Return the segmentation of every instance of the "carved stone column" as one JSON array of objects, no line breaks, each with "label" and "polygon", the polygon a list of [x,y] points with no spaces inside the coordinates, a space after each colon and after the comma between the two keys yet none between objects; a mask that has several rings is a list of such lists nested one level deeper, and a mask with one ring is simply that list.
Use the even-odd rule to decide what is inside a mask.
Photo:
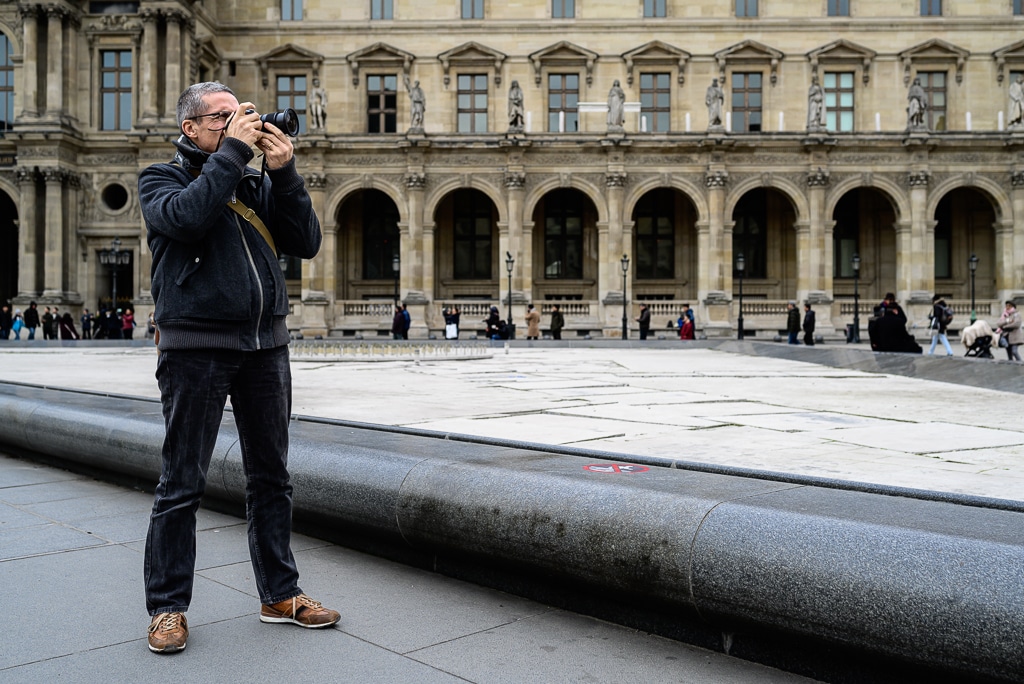
[{"label": "carved stone column", "polygon": [[608,221],[606,239],[599,241],[599,297],[604,301],[608,300],[621,302],[627,294],[618,289],[622,282],[620,260],[623,255],[629,255],[631,262],[628,278],[630,282],[635,282],[635,270],[636,266],[631,243],[624,234],[623,211],[624,190],[628,175],[622,170],[608,170],[605,175],[608,216]]},{"label": "carved stone column", "polygon": [[37,242],[37,229],[38,217],[36,212],[37,200],[37,174],[33,169],[19,167],[15,173],[20,192],[19,223],[19,242],[20,248],[18,276],[18,286],[19,298],[31,299],[39,295],[40,287],[37,268],[39,249]]},{"label": "carved stone column", "polygon": [[326,176],[318,173],[305,174],[305,183],[310,196],[314,211],[320,220],[323,238],[319,252],[314,258],[302,261],[301,290],[300,298],[302,305],[300,328],[303,335],[310,338],[319,335],[326,337],[333,320],[326,284],[328,273],[332,274],[331,281],[333,285],[336,254],[336,227],[332,221],[327,221],[324,211]]},{"label": "carved stone column", "polygon": [[1024,169],[1018,169],[1011,173],[1012,199],[1013,212],[1011,233],[1008,237],[1009,244],[1005,244],[1006,249],[1000,250],[999,231],[997,227],[997,239],[996,246],[997,254],[1003,254],[1010,262],[1010,267],[1004,271],[1003,277],[997,276],[997,289],[1000,299],[1004,300],[1024,295],[1024,247]]},{"label": "carved stone column", "polygon": [[63,187],[66,173],[57,167],[41,170],[45,183],[45,237],[43,267],[44,298],[64,299],[64,234]]},{"label": "carved stone column", "polygon": [[[511,253],[519,268],[514,270],[512,289],[513,302],[520,300],[531,300],[533,280],[532,270],[533,264],[532,246],[523,239],[523,210],[526,175],[522,170],[508,170],[503,177],[507,195],[508,222],[503,231],[499,225],[499,264],[503,265],[506,251]],[[507,278],[503,279],[498,279],[507,284]]]},{"label": "carved stone column", "polygon": [[[25,56],[25,62],[35,62],[35,55],[38,44],[38,5],[19,5],[18,9],[23,23],[23,52]],[[39,113],[37,96],[38,88],[38,71],[34,68],[22,68],[24,90],[21,98],[22,106],[22,117],[37,117]]]},{"label": "carved stone column", "polygon": [[166,12],[166,53],[164,118],[176,123],[176,104],[183,88],[181,75],[183,63],[181,32],[181,25],[184,20],[184,16],[180,11],[173,10]]},{"label": "carved stone column", "polygon": [[912,266],[913,258],[912,252],[913,238],[913,225],[911,221],[900,221],[895,224],[896,270],[896,296],[898,301],[902,303],[907,302],[913,286],[913,270]]},{"label": "carved stone column", "polygon": [[408,222],[406,230],[402,232],[400,249],[401,259],[401,270],[400,279],[403,298],[406,303],[425,304],[427,300],[424,278],[424,260],[429,259],[432,267],[434,254],[433,235],[432,231],[429,247],[424,243],[423,218],[425,188],[427,180],[424,172],[416,170],[407,172],[405,176]]},{"label": "carved stone column", "polygon": [[825,193],[831,176],[827,170],[819,168],[808,174],[807,181],[810,217],[809,215],[805,241],[801,239],[802,229],[797,227],[797,263],[806,266],[797,270],[797,300],[831,301],[831,280],[826,278],[826,254],[831,252],[825,243]]},{"label": "carved stone column", "polygon": [[158,94],[157,55],[159,16],[155,10],[148,8],[144,8],[139,11],[143,29],[141,39],[139,73],[139,77],[141,108],[141,121],[146,122],[156,122],[159,113],[157,98]]},{"label": "carved stone column", "polygon": [[698,313],[705,323],[704,327],[709,337],[726,336],[731,332],[732,326],[729,301],[732,289],[732,256],[731,222],[727,232],[725,217],[725,201],[728,172],[721,168],[709,169],[705,175],[705,185],[707,189],[708,223],[698,225],[698,297],[702,311]]},{"label": "carved stone column", "polygon": [[47,35],[46,104],[46,114],[47,118],[59,119],[63,111],[63,91],[64,71],[63,67],[64,53],[64,43],[63,20],[65,10],[55,5],[47,5],[46,10],[48,22]]},{"label": "carved stone column", "polygon": [[927,170],[911,171],[906,179],[910,189],[911,221],[911,238],[908,252],[897,254],[898,270],[901,257],[909,260],[907,292],[903,305],[926,303],[930,306],[931,296],[934,290],[934,231],[935,221],[927,215],[928,187],[931,174]]}]

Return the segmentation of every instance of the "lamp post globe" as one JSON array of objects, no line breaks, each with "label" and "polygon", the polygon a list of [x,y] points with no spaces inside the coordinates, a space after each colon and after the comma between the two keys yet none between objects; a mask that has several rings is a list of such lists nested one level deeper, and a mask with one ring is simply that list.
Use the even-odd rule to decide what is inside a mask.
[{"label": "lamp post globe", "polygon": [[743,296],[743,280],[745,269],[745,260],[743,254],[739,253],[736,258],[735,267],[738,274],[738,302],[739,304],[737,326],[737,339],[744,340]]},{"label": "lamp post globe", "polygon": [[627,275],[629,267],[629,256],[624,254],[620,262],[623,278],[623,303],[622,326],[621,336],[623,340],[628,340],[628,327],[627,312],[628,308],[627,285]]},{"label": "lamp post globe", "polygon": [[399,300],[399,285],[400,263],[400,257],[397,253],[393,255],[392,262],[392,267],[394,279],[394,300],[397,304]]}]

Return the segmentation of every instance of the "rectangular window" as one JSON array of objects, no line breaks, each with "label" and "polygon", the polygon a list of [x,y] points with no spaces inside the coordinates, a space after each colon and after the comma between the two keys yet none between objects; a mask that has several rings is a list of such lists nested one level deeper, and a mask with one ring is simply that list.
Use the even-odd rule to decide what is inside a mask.
[{"label": "rectangular window", "polygon": [[454,254],[453,275],[455,279],[492,279],[492,241],[493,237],[492,222],[492,205],[488,198],[479,191],[457,191],[453,198],[454,208]]},{"label": "rectangular window", "polygon": [[942,16],[942,4],[941,0],[920,0],[920,12],[921,16]]},{"label": "rectangular window", "polygon": [[393,0],[371,0],[371,20],[389,20],[393,19]]},{"label": "rectangular window", "polygon": [[555,132],[578,132],[579,75],[575,74],[548,74],[548,131]]},{"label": "rectangular window", "polygon": [[368,133],[397,133],[397,75],[367,75],[368,103]]},{"label": "rectangular window", "polygon": [[828,16],[850,16],[849,4],[849,0],[828,0]]},{"label": "rectangular window", "polygon": [[303,16],[303,0],[281,0],[281,16],[283,21],[295,21],[302,20]]},{"label": "rectangular window", "polygon": [[674,190],[666,188],[659,188],[648,193],[638,202],[635,214],[635,232],[636,238],[635,271],[637,279],[669,279],[674,277],[675,232],[673,222],[675,210]]},{"label": "rectangular window", "polygon": [[1020,16],[1024,15],[1024,0],[1013,0],[1013,15]]},{"label": "rectangular window", "polygon": [[575,0],[552,0],[552,18],[575,18]]},{"label": "rectangular window", "polygon": [[924,90],[927,104],[926,114],[929,129],[935,131],[947,131],[946,114],[946,72],[918,72],[917,77],[921,80],[921,85]]},{"label": "rectangular window", "polygon": [[459,75],[457,80],[458,84],[457,103],[457,131],[461,133],[478,133],[487,131],[488,102],[488,79],[486,75]]},{"label": "rectangular window", "polygon": [[757,0],[735,0],[736,17],[758,17],[758,4]]},{"label": "rectangular window", "polygon": [[463,19],[484,19],[484,0],[461,0],[461,15]]},{"label": "rectangular window", "polygon": [[762,74],[758,72],[751,73],[732,73],[732,86],[731,91],[732,115],[731,128],[732,132],[760,132],[762,128]]},{"label": "rectangular window", "polygon": [[667,16],[666,11],[666,0],[644,0],[644,17],[649,18],[663,18]]},{"label": "rectangular window", "polygon": [[829,131],[852,132],[854,128],[854,74],[850,72],[826,72],[824,76],[824,82],[826,117],[826,126]]},{"label": "rectangular window", "polygon": [[671,97],[670,74],[664,73],[641,73],[640,78],[641,128],[651,132],[666,132],[670,129]]},{"label": "rectangular window", "polygon": [[578,279],[583,277],[583,210],[580,193],[572,190],[558,190],[548,194],[545,200],[545,279]]},{"label": "rectangular window", "polygon": [[278,76],[276,80],[277,86],[276,109],[280,111],[286,108],[291,108],[295,110],[299,119],[299,133],[307,133],[307,76]]},{"label": "rectangular window", "polygon": [[14,90],[13,48],[6,35],[0,32],[0,131],[9,130],[12,126],[14,116],[13,112]]},{"label": "rectangular window", "polygon": [[132,123],[132,54],[130,50],[101,51],[101,95],[100,130],[130,130]]}]

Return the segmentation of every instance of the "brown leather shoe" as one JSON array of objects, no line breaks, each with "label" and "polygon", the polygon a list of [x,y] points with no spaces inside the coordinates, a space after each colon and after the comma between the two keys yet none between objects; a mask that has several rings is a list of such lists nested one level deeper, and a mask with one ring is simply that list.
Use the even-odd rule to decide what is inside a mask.
[{"label": "brown leather shoe", "polygon": [[188,635],[187,621],[183,613],[177,612],[173,613],[164,613],[153,616],[148,632],[148,639],[149,649],[156,653],[174,653],[185,649]]},{"label": "brown leather shoe", "polygon": [[260,621],[267,623],[291,623],[306,628],[323,628],[332,626],[340,620],[340,614],[336,611],[324,608],[321,603],[313,600],[304,594],[270,605],[262,605],[260,615]]}]

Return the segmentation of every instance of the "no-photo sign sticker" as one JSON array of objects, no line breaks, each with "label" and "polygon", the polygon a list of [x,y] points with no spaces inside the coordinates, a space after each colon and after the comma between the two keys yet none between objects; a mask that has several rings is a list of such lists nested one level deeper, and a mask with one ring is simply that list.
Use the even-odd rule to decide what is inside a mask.
[{"label": "no-photo sign sticker", "polygon": [[637,473],[649,471],[649,467],[640,465],[630,464],[593,464],[582,467],[583,469],[590,472],[614,474],[627,473]]}]

